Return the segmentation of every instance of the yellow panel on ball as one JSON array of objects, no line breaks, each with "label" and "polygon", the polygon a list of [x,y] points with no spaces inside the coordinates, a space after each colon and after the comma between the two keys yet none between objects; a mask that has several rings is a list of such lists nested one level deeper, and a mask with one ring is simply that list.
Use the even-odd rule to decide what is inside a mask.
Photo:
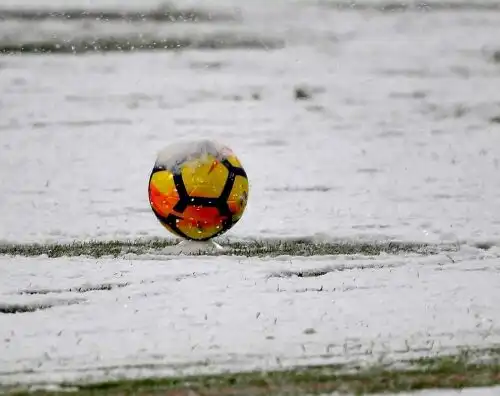
[{"label": "yellow panel on ball", "polygon": [[247,178],[237,175],[235,178],[234,183],[229,196],[228,201],[228,205],[232,215],[232,221],[234,222],[238,221],[241,217],[245,209],[247,203],[249,190],[249,186]]},{"label": "yellow panel on ball", "polygon": [[216,198],[220,196],[224,188],[229,173],[227,168],[216,158],[212,155],[206,155],[201,158],[186,163],[182,168],[182,178],[188,195],[192,197],[197,197]]},{"label": "yellow panel on ball", "polygon": [[235,167],[242,168],[242,166],[240,162],[236,156],[234,155],[229,155],[227,158],[228,162],[233,166]]}]

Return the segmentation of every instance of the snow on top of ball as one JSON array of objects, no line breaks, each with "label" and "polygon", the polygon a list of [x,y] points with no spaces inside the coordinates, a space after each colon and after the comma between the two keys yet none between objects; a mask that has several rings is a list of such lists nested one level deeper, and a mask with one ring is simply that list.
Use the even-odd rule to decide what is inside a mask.
[{"label": "snow on top of ball", "polygon": [[182,164],[188,161],[203,159],[206,156],[211,155],[218,159],[222,159],[232,154],[232,152],[228,147],[213,140],[205,139],[200,140],[185,140],[174,143],[164,148],[158,153],[155,165],[156,169],[160,167],[175,172],[179,172]]}]

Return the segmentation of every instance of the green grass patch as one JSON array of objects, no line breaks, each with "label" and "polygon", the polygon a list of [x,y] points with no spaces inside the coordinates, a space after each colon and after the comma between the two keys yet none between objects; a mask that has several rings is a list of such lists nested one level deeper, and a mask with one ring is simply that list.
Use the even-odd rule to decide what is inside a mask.
[{"label": "green grass patch", "polygon": [[79,54],[91,52],[100,53],[105,52],[164,51],[168,50],[173,51],[193,49],[210,50],[248,49],[267,50],[284,47],[284,41],[274,40],[257,37],[243,37],[239,35],[209,35],[199,38],[186,37],[182,38],[126,37],[116,37],[102,38],[64,40],[28,41],[19,42],[11,41],[0,41],[0,54],[12,55],[17,54]]},{"label": "green grass patch", "polygon": [[[344,242],[335,242],[317,243],[307,240],[299,239],[297,240],[280,240],[237,242],[223,242],[223,246],[227,249],[222,252],[208,252],[202,254],[211,255],[254,256],[279,256],[283,255],[300,256],[329,255],[379,255],[383,253],[393,254],[406,253],[414,253],[426,255],[433,254],[445,250],[453,250],[453,246],[442,246],[418,243],[404,242],[391,242],[377,243],[348,241]],[[179,241],[167,239],[139,240],[128,241],[99,241],[41,244],[37,243],[29,244],[0,244],[0,254],[5,255],[34,256],[46,255],[52,258],[67,256],[85,256],[96,257],[111,256],[116,257],[128,254],[175,254],[174,250],[170,253],[168,249],[174,247]]]},{"label": "green grass patch", "polygon": [[397,366],[378,363],[370,367],[354,369],[341,365],[330,365],[301,367],[278,371],[233,373],[162,378],[152,378],[133,380],[118,380],[106,382],[85,384],[64,384],[59,391],[37,391],[29,393],[25,390],[15,390],[11,388],[11,393],[18,395],[52,395],[67,394],[67,389],[73,389],[72,395],[164,395],[217,396],[242,395],[253,396],[310,395],[334,392],[357,394],[410,391],[434,388],[457,388],[491,386],[500,384],[500,348],[487,349],[461,352],[451,355],[405,361]]},{"label": "green grass patch", "polygon": [[158,9],[146,10],[140,12],[129,10],[97,10],[75,9],[52,10],[36,9],[0,9],[0,21],[7,20],[18,20],[34,22],[41,21],[53,20],[72,21],[87,20],[93,22],[110,22],[114,21],[137,22],[178,22],[182,23],[187,22],[200,22],[233,21],[236,19],[236,15],[213,11],[198,9],[179,9],[164,5]]}]

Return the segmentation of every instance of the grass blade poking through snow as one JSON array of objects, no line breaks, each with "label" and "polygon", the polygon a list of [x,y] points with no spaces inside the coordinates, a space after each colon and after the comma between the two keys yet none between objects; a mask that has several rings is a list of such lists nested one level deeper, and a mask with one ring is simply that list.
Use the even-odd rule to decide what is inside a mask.
[{"label": "grass blade poking through snow", "polygon": [[[325,255],[351,255],[355,254],[368,255],[378,255],[382,253],[394,254],[403,253],[432,254],[445,250],[453,250],[454,246],[443,246],[409,242],[360,242],[354,241],[318,243],[305,239],[297,240],[269,240],[238,242],[226,242],[222,244],[227,248],[224,252],[205,253],[209,255],[265,256],[278,256],[283,255],[302,256]],[[117,257],[126,254],[170,254],[167,248],[171,248],[179,241],[158,239],[154,240],[108,241],[99,241],[41,244],[0,244],[0,254],[7,255],[34,256],[45,255],[49,257],[78,256],[82,255],[94,257],[111,256]]]}]

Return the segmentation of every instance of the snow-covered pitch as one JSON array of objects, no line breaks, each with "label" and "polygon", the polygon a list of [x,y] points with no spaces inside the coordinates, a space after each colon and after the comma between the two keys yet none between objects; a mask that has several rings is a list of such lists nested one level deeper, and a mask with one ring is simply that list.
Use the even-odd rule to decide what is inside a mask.
[{"label": "snow-covered pitch", "polygon": [[[0,112],[0,244],[170,238],[152,215],[147,198],[147,181],[158,149],[180,138],[211,138],[231,146],[245,165],[252,191],[244,217],[226,236],[239,241],[303,238],[311,243],[398,241],[438,244],[434,254],[395,252],[376,255],[310,255],[200,256],[172,255],[172,251],[100,257],[0,256],[0,383],[54,381],[275,367],[328,362],[363,362],[439,353],[464,346],[488,347],[500,343],[500,183],[499,172],[500,150],[500,2],[431,2],[425,9],[384,7],[382,2],[365,0],[358,8],[331,1],[194,1],[178,3],[184,7],[203,7],[213,13],[214,21],[182,22],[59,19],[11,17],[0,21]],[[69,54],[6,54],[9,48],[57,48],[60,38],[63,47],[111,36],[138,41],[179,40],[179,50],[167,50]],[[138,11],[138,4],[157,6],[157,2],[73,0],[70,6]],[[41,8],[39,0],[8,0],[0,6],[15,9]],[[44,0],[43,5],[59,11],[69,2]],[[27,308],[13,315],[16,306]]]}]

